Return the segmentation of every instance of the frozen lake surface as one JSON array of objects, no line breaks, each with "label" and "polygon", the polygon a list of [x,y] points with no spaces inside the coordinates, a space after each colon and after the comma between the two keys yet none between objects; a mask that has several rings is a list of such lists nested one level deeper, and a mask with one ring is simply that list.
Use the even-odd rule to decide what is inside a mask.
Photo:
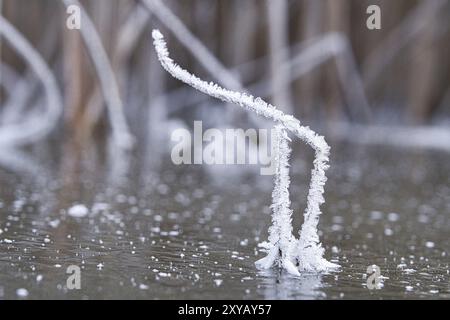
[{"label": "frozen lake surface", "polygon": [[[95,298],[159,299],[337,299],[450,298],[450,154],[429,151],[400,150],[390,147],[332,144],[331,162],[320,224],[321,238],[326,249],[325,257],[343,266],[341,271],[328,274],[303,274],[299,279],[276,271],[259,272],[253,263],[263,255],[257,249],[257,244],[266,239],[270,216],[272,176],[259,176],[259,167],[173,166],[168,155],[134,156],[127,177],[119,176],[123,169],[119,163],[110,171],[105,156],[92,151],[83,154],[84,161],[76,151],[64,150],[65,157],[50,160],[41,154],[40,163],[48,164],[36,175],[21,175],[0,169],[0,299]],[[300,226],[308,186],[312,155],[308,149],[294,149],[291,172],[291,199],[293,204],[295,231]],[[383,287],[377,291],[366,288],[367,267],[374,264],[380,267]],[[66,289],[67,269],[71,264],[81,267],[81,290]]]}]

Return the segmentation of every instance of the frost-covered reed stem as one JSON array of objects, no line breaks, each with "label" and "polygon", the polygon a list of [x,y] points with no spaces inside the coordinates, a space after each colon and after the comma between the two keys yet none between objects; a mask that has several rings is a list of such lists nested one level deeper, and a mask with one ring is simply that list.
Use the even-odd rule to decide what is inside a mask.
[{"label": "frost-covered reed stem", "polygon": [[[139,4],[138,4],[129,15],[124,23],[120,28],[118,32],[118,38],[113,51],[113,56],[111,60],[112,68],[116,70],[118,87],[121,88],[123,93],[125,88],[127,88],[126,81],[126,63],[136,46],[150,19],[150,13]],[[103,105],[101,101],[102,97],[101,89],[97,87],[87,103],[88,106],[86,114],[86,119],[92,129],[99,119],[103,110]]]},{"label": "frost-covered reed stem", "polygon": [[1,118],[2,123],[13,123],[21,120],[23,116],[23,112],[26,107],[30,97],[34,92],[39,83],[35,78],[32,70],[27,70],[27,72],[19,79],[13,83],[13,89],[8,96],[8,98],[4,104],[2,110],[1,114]]},{"label": "frost-covered reed stem", "polygon": [[192,54],[205,69],[221,84],[234,90],[238,90],[242,89],[242,85],[235,75],[230,72],[207,48],[198,38],[194,36],[191,32],[175,14],[160,0],[142,0],[142,3],[155,15],[159,18],[159,19],[176,37]]},{"label": "frost-covered reed stem", "polygon": [[[317,225],[320,213],[320,204],[324,203],[323,192],[323,187],[326,181],[325,172],[328,167],[327,163],[328,161],[329,147],[322,136],[318,135],[308,127],[300,125],[300,121],[290,115],[285,114],[274,106],[266,102],[260,98],[255,98],[250,95],[225,89],[211,82],[209,83],[198,78],[174,63],[170,57],[162,34],[157,30],[153,30],[152,34],[154,41],[154,45],[163,68],[167,71],[174,77],[200,91],[225,102],[231,102],[251,111],[282,124],[284,128],[312,147],[315,151],[314,167],[312,171],[311,184],[308,197],[307,207],[304,215],[305,221],[300,234],[300,239],[296,248],[299,250],[307,249],[307,253],[301,252],[295,252],[296,260],[297,264],[308,267],[304,270],[312,270],[319,271],[336,266],[326,261],[323,257],[323,251],[317,233]],[[320,256],[311,257],[308,253],[320,253]],[[304,258],[307,261],[301,262],[297,261]],[[290,247],[283,250],[289,251]],[[269,264],[261,264],[266,267]]]},{"label": "frost-covered reed stem", "polygon": [[291,255],[292,248],[295,243],[295,239],[292,233],[292,211],[290,207],[289,188],[290,183],[289,170],[289,158],[291,153],[291,149],[288,144],[289,138],[283,125],[279,124],[274,127],[275,133],[273,137],[272,157],[275,164],[274,187],[272,194],[272,225],[269,229],[269,244],[267,256],[257,261],[256,264],[260,269],[266,269],[276,265],[287,270],[292,274],[299,274],[295,266],[292,262]]},{"label": "frost-covered reed stem", "polygon": [[16,124],[8,124],[0,127],[0,145],[16,146],[34,142],[44,137],[56,126],[62,111],[62,101],[59,89],[55,78],[49,67],[41,56],[18,30],[0,14],[0,33],[10,44],[23,59],[28,63],[42,83],[45,91],[47,101],[45,112],[38,115],[30,116],[25,120]]},{"label": "frost-covered reed stem", "polygon": [[83,39],[94,64],[97,73],[108,110],[109,117],[113,132],[113,138],[117,145],[121,148],[127,149],[132,147],[134,139],[130,132],[125,118],[123,104],[120,95],[118,85],[107,54],[94,25],[84,8],[77,0],[61,0],[65,6],[75,5],[80,8],[82,23],[80,30]]},{"label": "frost-covered reed stem", "polygon": [[2,86],[6,91],[9,97],[14,90],[15,85],[18,81],[19,77],[17,73],[12,67],[7,64],[3,63],[0,60],[0,86]]}]

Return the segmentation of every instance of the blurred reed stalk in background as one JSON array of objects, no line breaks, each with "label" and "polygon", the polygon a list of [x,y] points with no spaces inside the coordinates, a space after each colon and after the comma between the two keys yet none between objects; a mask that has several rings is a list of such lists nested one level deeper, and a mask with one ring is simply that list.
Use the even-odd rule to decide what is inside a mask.
[{"label": "blurred reed stalk in background", "polygon": [[[450,116],[450,65],[449,61],[450,25],[450,2],[446,0],[411,1],[367,0],[245,0],[191,0],[187,1],[133,0],[62,0],[2,0],[0,4],[2,16],[26,38],[52,70],[62,96],[62,121],[53,127],[64,131],[64,137],[81,147],[89,145],[93,136],[102,136],[108,132],[117,145],[126,149],[132,146],[133,140],[148,141],[173,118],[189,122],[196,113],[208,113],[211,125],[223,124],[224,118],[235,126],[245,123],[236,113],[235,108],[227,108],[185,89],[161,71],[151,47],[150,34],[153,27],[160,28],[174,45],[174,58],[201,77],[213,80],[229,88],[267,97],[282,109],[316,126],[342,128],[342,123],[369,126],[385,124],[395,127],[408,125],[447,124]],[[45,91],[30,67],[8,44],[2,41],[0,57],[0,120],[2,126],[25,123],[33,115],[45,109]],[[82,30],[69,30],[66,26],[66,5],[79,4],[82,9]],[[378,4],[382,11],[382,30],[368,30],[366,26],[366,7],[372,4]]]}]

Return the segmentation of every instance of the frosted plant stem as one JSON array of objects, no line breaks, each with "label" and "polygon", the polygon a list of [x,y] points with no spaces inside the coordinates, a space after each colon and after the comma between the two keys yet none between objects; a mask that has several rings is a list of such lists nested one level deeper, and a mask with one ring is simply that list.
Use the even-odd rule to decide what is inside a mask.
[{"label": "frosted plant stem", "polygon": [[20,120],[23,116],[23,112],[30,97],[34,92],[39,83],[35,78],[32,71],[28,70],[22,78],[17,80],[14,84],[14,88],[4,105],[1,115],[2,123],[12,123]]},{"label": "frosted plant stem", "polygon": [[267,269],[275,265],[277,265],[287,270],[292,274],[299,275],[299,273],[291,259],[291,252],[295,239],[292,233],[292,211],[290,207],[289,190],[290,181],[289,172],[289,158],[291,153],[291,149],[288,144],[289,138],[283,126],[280,123],[273,128],[275,133],[273,141],[273,160],[275,164],[274,187],[272,194],[272,225],[269,229],[269,251],[267,256],[257,261],[256,266],[261,269]]},{"label": "frosted plant stem", "polygon": [[36,159],[29,157],[27,153],[22,151],[18,148],[5,146],[6,147],[2,147],[0,154],[0,164],[2,167],[17,173],[25,173],[35,175],[41,175],[44,169],[39,165],[37,163]]},{"label": "frosted plant stem", "polygon": [[317,226],[319,221],[320,205],[325,202],[323,195],[324,191],[324,186],[327,179],[325,175],[325,171],[328,167],[328,153],[317,147],[315,154],[314,166],[311,173],[311,178],[309,192],[307,198],[307,208],[304,214],[304,222],[299,233],[299,237],[297,248],[297,264],[300,270],[306,270],[325,271],[329,269],[338,267],[338,265],[326,261],[323,257],[324,250],[322,247],[319,239]]},{"label": "frosted plant stem", "polygon": [[0,60],[0,86],[1,86],[5,89],[8,94],[8,98],[14,90],[15,85],[18,81],[19,77],[17,73],[12,67],[7,64],[3,63]]},{"label": "frosted plant stem", "polygon": [[[151,13],[155,15],[174,35],[178,40],[197,60],[213,78],[220,84],[233,90],[245,91],[237,73],[230,72],[210,51],[185,25],[165,4],[162,0],[142,0],[142,2]],[[230,118],[234,119],[243,118],[236,112],[240,110],[230,109]],[[250,121],[255,122],[253,118],[249,118]]]},{"label": "frosted plant stem", "polygon": [[[304,259],[307,261],[302,262],[301,266],[307,266],[307,270],[316,271],[336,266],[327,262],[323,257],[323,250],[318,241],[317,228],[320,213],[320,204],[324,202],[323,193],[323,187],[326,181],[325,172],[328,167],[327,163],[328,161],[329,147],[322,136],[317,135],[313,130],[305,126],[301,126],[300,121],[290,115],[287,115],[272,105],[259,98],[255,98],[250,95],[225,89],[211,82],[209,83],[198,78],[174,63],[170,57],[162,34],[157,30],[153,30],[152,34],[154,41],[154,45],[163,68],[167,71],[174,77],[200,91],[211,96],[226,102],[234,103],[246,109],[282,124],[284,128],[291,132],[314,149],[316,157],[312,173],[311,186],[308,196],[307,207],[305,213],[305,223],[301,233],[301,244],[314,245],[314,248],[318,248],[322,250],[308,251],[321,255],[313,257],[301,252],[296,252],[297,259]],[[302,250],[305,246],[299,245],[297,249]]]},{"label": "frosted plant stem", "polygon": [[[282,85],[287,86],[304,75],[333,57],[336,62],[339,80],[347,98],[353,113],[362,119],[370,121],[372,112],[365,93],[363,84],[355,63],[354,56],[347,40],[342,34],[333,32],[317,38],[311,39],[296,45],[293,52],[297,52],[292,59],[283,63],[279,69],[289,70],[289,78],[282,77],[279,81],[282,81]],[[183,101],[184,105],[189,105],[198,103],[202,101],[202,97],[197,95],[192,96],[185,100],[185,90],[182,88],[174,90],[170,93],[157,98],[157,100],[170,98],[170,104],[174,113],[184,107],[176,101]],[[273,93],[274,88],[270,81],[262,80],[247,87],[249,91],[261,96],[266,97]],[[250,70],[257,68],[262,64],[267,62],[267,56],[242,65],[234,69],[242,74]]]},{"label": "frosted plant stem", "polygon": [[66,6],[75,5],[79,7],[82,17],[82,24],[80,29],[81,35],[86,45],[88,51],[91,57],[98,75],[105,101],[108,108],[108,113],[113,132],[113,139],[120,148],[128,149],[132,147],[134,139],[130,132],[125,118],[122,101],[120,95],[118,86],[108,57],[103,46],[100,38],[93,23],[85,10],[77,0],[61,0]]},{"label": "frosted plant stem", "polygon": [[33,117],[29,117],[20,123],[7,125],[0,127],[0,145],[16,146],[34,142],[44,137],[56,126],[62,111],[62,101],[59,89],[55,78],[49,67],[41,56],[18,30],[0,14],[0,33],[23,58],[31,67],[37,76],[42,82],[45,92],[47,101],[45,113]]},{"label": "frosted plant stem", "polygon": [[[150,19],[150,12],[138,4],[127,18],[124,24],[120,28],[118,32],[118,38],[113,53],[112,64],[113,68],[117,70],[117,77],[118,87],[122,89],[122,94],[126,86],[126,71],[125,69],[126,65],[125,61],[130,57],[138,42]],[[94,127],[98,121],[103,110],[103,105],[101,102],[101,91],[97,86],[88,103],[88,107],[86,113],[86,120],[90,123],[90,127]]]},{"label": "frosted plant stem", "polygon": [[157,16],[162,23],[170,30],[171,30],[176,37],[193,55],[198,61],[210,74],[212,76],[223,85],[234,90],[241,90],[243,86],[233,73],[227,70],[223,65],[206,47],[199,39],[194,36],[191,32],[175,14],[160,0],[142,0],[142,2],[153,14]]},{"label": "frosted plant stem", "polygon": [[412,148],[429,149],[443,152],[450,153],[450,128],[447,126],[417,126],[413,127],[403,126],[369,125],[371,126],[345,123],[341,122],[332,123],[334,137],[340,139],[354,143],[381,145],[389,145],[401,148]]},{"label": "frosted plant stem", "polygon": [[[8,97],[8,98],[5,102],[1,111],[1,119],[2,123],[7,124],[15,123],[23,120],[24,118],[25,109],[33,109],[33,101],[31,106],[27,107],[30,98],[39,86],[39,79],[37,79],[32,68],[28,68],[14,84],[14,89]],[[38,48],[34,48],[43,58],[52,56],[54,54],[57,40],[56,29],[50,26],[49,30],[45,32],[41,43]],[[50,69],[53,66],[49,65]]]}]

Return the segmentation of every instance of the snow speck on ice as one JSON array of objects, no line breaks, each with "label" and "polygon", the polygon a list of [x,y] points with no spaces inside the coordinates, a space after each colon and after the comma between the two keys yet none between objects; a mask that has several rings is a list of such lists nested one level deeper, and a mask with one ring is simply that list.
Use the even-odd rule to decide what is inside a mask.
[{"label": "snow speck on ice", "polygon": [[27,289],[23,288],[20,288],[16,290],[16,292],[17,296],[22,298],[27,297],[29,293]]},{"label": "snow speck on ice", "polygon": [[78,218],[85,217],[88,213],[88,208],[84,205],[81,204],[77,204],[68,209],[68,215]]}]

